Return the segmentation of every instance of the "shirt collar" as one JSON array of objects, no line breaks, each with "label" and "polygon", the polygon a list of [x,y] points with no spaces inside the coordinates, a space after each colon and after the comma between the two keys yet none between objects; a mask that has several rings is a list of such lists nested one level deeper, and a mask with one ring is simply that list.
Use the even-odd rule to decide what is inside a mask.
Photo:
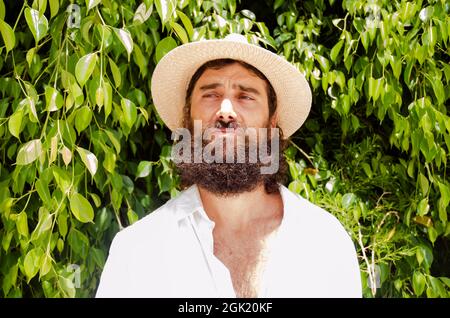
[{"label": "shirt collar", "polygon": [[197,185],[195,184],[182,192],[178,198],[177,206],[175,216],[177,221],[180,221],[186,218],[195,213],[197,213],[203,218],[210,221],[204,209],[200,196]]},{"label": "shirt collar", "polygon": [[[181,192],[181,193],[177,199],[176,198],[177,204],[175,211],[175,215],[177,222],[184,219],[195,213],[197,213],[204,219],[210,222],[212,222],[207,215],[203,207],[198,188],[196,184],[194,184],[187,189]],[[283,210],[284,210],[282,223],[285,223],[292,211],[296,208],[295,204],[297,201],[296,195],[283,185],[279,184],[280,193],[282,198],[283,204]]]}]

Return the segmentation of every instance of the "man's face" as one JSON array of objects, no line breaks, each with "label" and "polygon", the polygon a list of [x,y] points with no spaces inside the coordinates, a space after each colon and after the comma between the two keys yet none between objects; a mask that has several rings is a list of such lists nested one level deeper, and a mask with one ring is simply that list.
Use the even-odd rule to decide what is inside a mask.
[{"label": "man's face", "polygon": [[[276,128],[276,116],[269,117],[268,84],[254,73],[238,63],[232,63],[217,69],[208,67],[197,80],[190,96],[190,108],[191,122],[188,126],[194,138],[189,137],[190,143],[187,150],[181,153],[195,154],[196,145],[201,145],[200,153],[204,156],[197,161],[190,154],[187,159],[176,164],[181,176],[182,184],[196,184],[218,195],[233,195],[254,189],[258,185],[262,183],[275,185],[279,178],[284,175],[284,170],[278,171],[280,160],[278,142],[279,138],[272,138],[269,127]],[[270,164],[276,171],[264,172],[262,167],[266,167]],[[197,128],[193,127],[201,123],[202,135],[196,135]],[[232,161],[227,161],[229,152],[236,155]],[[257,141],[247,135],[251,131],[255,133]],[[263,159],[262,154],[269,154],[269,161]],[[181,150],[184,143],[179,143]],[[256,145],[255,149],[250,145]],[[211,161],[205,158],[215,159]]]},{"label": "man's face", "polygon": [[[192,93],[191,100],[191,120],[201,120],[203,128],[211,127],[215,127],[219,128],[217,134],[223,133],[225,128],[235,128],[239,127],[246,128],[250,127],[259,128],[268,126],[269,116],[269,112],[267,90],[265,81],[260,78],[249,70],[237,63],[218,69],[207,69],[202,75],[197,82]],[[218,122],[222,123],[221,127],[217,127]]]}]

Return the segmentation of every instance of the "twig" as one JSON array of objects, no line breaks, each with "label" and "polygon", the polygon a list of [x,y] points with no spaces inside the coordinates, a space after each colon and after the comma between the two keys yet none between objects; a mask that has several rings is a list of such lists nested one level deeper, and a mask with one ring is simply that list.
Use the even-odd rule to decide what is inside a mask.
[{"label": "twig", "polygon": [[313,161],[312,163],[311,157],[307,155],[304,151],[291,140],[289,140],[290,143],[303,154],[304,157],[309,161],[312,166],[314,166]]},{"label": "twig", "polygon": [[370,284],[372,295],[375,296],[376,292],[376,284],[374,276],[374,254],[372,250],[372,266],[370,263],[365,252],[365,248],[363,243],[362,241],[362,237],[361,228],[359,222],[358,223],[358,242],[360,246],[362,251],[363,257],[367,265],[369,277],[371,284]]}]

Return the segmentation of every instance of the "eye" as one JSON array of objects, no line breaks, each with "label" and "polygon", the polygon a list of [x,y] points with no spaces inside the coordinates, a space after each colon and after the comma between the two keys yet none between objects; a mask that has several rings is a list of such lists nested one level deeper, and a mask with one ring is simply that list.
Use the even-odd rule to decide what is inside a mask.
[{"label": "eye", "polygon": [[209,94],[205,94],[202,96],[203,98],[214,99],[219,97],[219,95],[215,93],[207,93]]},{"label": "eye", "polygon": [[240,94],[239,99],[244,100],[253,100],[255,99],[248,95],[243,94],[245,95],[241,95]]}]

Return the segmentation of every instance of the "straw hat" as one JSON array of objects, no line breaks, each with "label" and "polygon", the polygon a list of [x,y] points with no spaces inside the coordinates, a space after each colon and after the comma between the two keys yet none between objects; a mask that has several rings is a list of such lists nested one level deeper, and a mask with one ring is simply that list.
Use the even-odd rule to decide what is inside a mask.
[{"label": "straw hat", "polygon": [[277,98],[278,125],[283,131],[283,136],[287,138],[300,128],[308,116],[311,106],[311,90],[303,74],[283,58],[263,48],[249,43],[243,35],[231,34],[223,39],[217,40],[205,40],[184,44],[170,51],[158,63],[153,73],[151,83],[152,98],[159,116],[172,131],[181,128],[187,87],[192,76],[199,67],[208,61],[218,59],[229,58],[243,61],[255,67],[265,75],[275,90]]}]

